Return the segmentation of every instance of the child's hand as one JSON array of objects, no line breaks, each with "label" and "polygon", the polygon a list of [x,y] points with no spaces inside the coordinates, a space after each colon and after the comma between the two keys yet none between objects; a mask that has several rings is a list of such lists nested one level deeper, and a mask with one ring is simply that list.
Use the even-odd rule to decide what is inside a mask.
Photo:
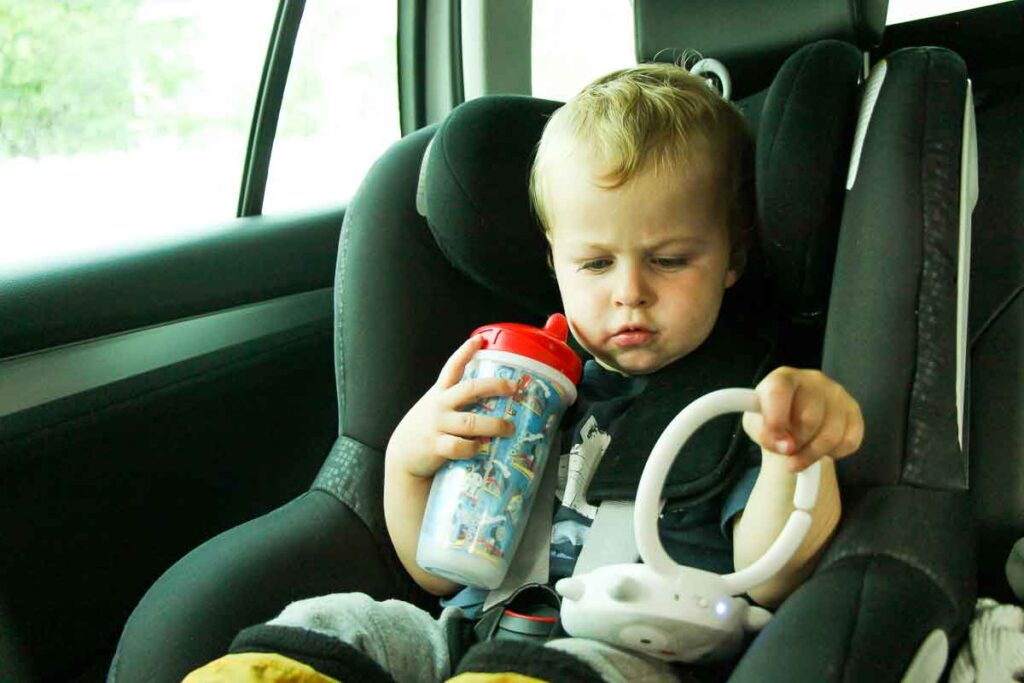
[{"label": "child's hand", "polygon": [[861,445],[864,432],[864,423],[858,403],[836,382],[819,371],[779,367],[757,384],[756,391],[760,400],[761,414],[744,413],[743,426],[750,438],[769,451],[788,456],[787,467],[791,472],[799,472],[826,455],[838,459],[854,453]]},{"label": "child's hand", "polygon": [[436,382],[408,412],[397,426],[388,443],[386,459],[395,462],[411,475],[421,477],[430,477],[448,460],[470,458],[477,454],[483,438],[512,435],[515,428],[510,421],[471,412],[460,412],[459,408],[488,397],[512,395],[517,387],[511,380],[497,378],[475,378],[460,382],[465,367],[482,344],[481,337],[471,337],[447,361]]}]

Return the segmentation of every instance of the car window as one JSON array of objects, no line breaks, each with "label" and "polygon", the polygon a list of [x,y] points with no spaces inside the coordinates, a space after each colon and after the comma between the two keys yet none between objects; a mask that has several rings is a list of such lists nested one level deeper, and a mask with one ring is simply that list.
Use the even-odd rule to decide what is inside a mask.
[{"label": "car window", "polygon": [[887,18],[887,25],[897,24],[920,19],[963,11],[979,7],[1001,3],[1006,0],[889,0]]},{"label": "car window", "polygon": [[156,239],[234,217],[253,107],[277,4],[276,0],[250,0],[241,12],[237,3],[192,1],[128,0],[78,0],[69,3],[46,0],[0,0],[0,175],[4,199],[0,209],[0,221],[4,225],[0,267],[71,255],[77,256]]},{"label": "car window", "polygon": [[[0,207],[0,270],[10,271],[69,258],[79,259],[211,231],[211,226],[228,225],[236,215],[252,115],[279,0],[247,0],[243,3],[200,0],[0,0],[0,183],[4,199]],[[301,23],[271,163],[265,206],[272,211],[329,203],[342,204],[386,141],[399,137],[394,50],[396,2],[309,0]]]},{"label": "car window", "polygon": [[616,69],[635,65],[635,48],[632,5],[630,0],[533,0],[532,63],[532,92],[534,96],[565,101],[594,79]]},{"label": "car window", "polygon": [[362,0],[307,0],[295,47],[274,144],[263,205],[263,214],[341,203],[352,194],[371,163],[400,135],[396,49],[397,27],[397,2],[366,2]]}]

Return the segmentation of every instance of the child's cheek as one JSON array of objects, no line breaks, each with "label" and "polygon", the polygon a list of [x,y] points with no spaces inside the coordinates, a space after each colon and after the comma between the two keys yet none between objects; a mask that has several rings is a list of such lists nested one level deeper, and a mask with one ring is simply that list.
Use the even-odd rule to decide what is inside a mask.
[{"label": "child's cheek", "polygon": [[593,356],[596,356],[594,345],[590,343],[588,336],[584,330],[580,328],[575,319],[569,317],[569,325],[571,334],[580,346]]}]

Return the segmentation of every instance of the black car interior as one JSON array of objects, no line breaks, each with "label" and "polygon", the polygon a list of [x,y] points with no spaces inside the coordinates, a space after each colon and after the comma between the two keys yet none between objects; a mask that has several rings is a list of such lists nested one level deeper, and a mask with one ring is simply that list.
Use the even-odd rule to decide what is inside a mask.
[{"label": "black car interior", "polygon": [[[407,134],[378,160],[343,213],[331,212],[289,234],[267,221],[248,235],[152,253],[146,258],[14,279],[0,288],[2,359],[219,308],[233,311],[273,297],[302,297],[308,311],[289,327],[276,327],[270,310],[265,333],[237,347],[202,349],[170,367],[99,388],[61,393],[0,412],[0,478],[7,483],[0,521],[0,680],[102,680],[118,682],[176,680],[223,653],[238,630],[271,618],[292,600],[344,590],[405,599],[437,612],[437,601],[414,586],[390,548],[381,506],[383,452],[392,429],[469,330],[503,320],[540,324],[560,303],[527,198],[526,171],[546,116],[560,103],[521,96],[491,96],[468,101],[438,124]],[[722,61],[731,72],[734,98],[755,131],[760,242],[728,305],[767,324],[789,363],[823,368],[859,400],[869,429],[860,454],[839,464],[844,520],[812,577],[786,601],[739,662],[731,681],[937,680],[963,640],[977,595],[1018,602],[1004,572],[1013,544],[1024,535],[1024,252],[1024,3],[1012,2],[885,28],[886,0],[786,2],[784,12],[759,0],[705,1],[634,0],[638,61],[672,60],[686,47]],[[213,294],[205,282],[232,280]]]}]

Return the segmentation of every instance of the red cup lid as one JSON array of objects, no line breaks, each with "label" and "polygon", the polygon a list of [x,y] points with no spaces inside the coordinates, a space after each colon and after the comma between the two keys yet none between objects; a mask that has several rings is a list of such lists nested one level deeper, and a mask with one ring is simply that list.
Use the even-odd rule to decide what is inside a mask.
[{"label": "red cup lid", "polygon": [[566,376],[573,385],[578,384],[582,371],[582,361],[566,342],[569,330],[567,320],[563,314],[557,313],[549,316],[543,328],[517,323],[499,323],[482,326],[473,331],[472,336],[483,336],[484,342],[481,350],[503,351],[528,357],[551,367]]}]

